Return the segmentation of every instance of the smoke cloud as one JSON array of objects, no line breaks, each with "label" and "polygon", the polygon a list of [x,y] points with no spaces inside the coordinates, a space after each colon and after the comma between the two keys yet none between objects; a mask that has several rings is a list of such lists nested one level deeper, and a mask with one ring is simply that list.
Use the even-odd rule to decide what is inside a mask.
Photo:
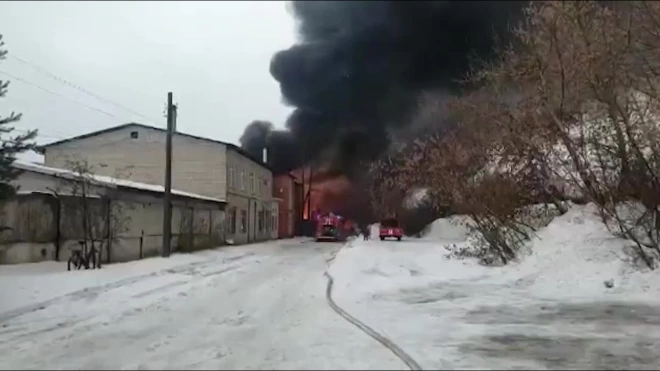
[{"label": "smoke cloud", "polygon": [[270,73],[279,82],[284,101],[296,108],[286,122],[286,130],[274,130],[271,123],[256,121],[247,126],[241,140],[242,147],[258,156],[265,145],[269,150],[269,158],[276,173],[293,169],[320,157],[330,161],[332,170],[350,177],[359,172],[360,164],[370,161],[387,149],[391,141],[390,133],[408,128],[421,96],[430,91],[441,91],[451,94],[460,93],[460,81],[469,70],[472,63],[492,59],[496,38],[504,43],[527,2],[515,1],[293,1],[292,10],[298,23],[299,43],[275,54],[271,62]]}]

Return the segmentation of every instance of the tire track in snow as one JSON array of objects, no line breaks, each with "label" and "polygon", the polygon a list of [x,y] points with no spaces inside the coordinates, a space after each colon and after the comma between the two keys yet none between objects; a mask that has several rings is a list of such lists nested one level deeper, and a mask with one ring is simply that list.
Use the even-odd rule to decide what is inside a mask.
[{"label": "tire track in snow", "polygon": [[[0,314],[0,324],[3,324],[11,320],[24,315],[46,309],[48,307],[69,299],[79,299],[98,295],[111,290],[134,284],[149,278],[169,274],[184,274],[189,271],[206,266],[210,266],[217,262],[228,263],[254,255],[254,253],[244,253],[236,256],[232,256],[222,259],[211,259],[184,264],[161,270],[122,279],[112,282],[78,290],[40,302],[15,309]],[[224,273],[224,270],[212,273],[217,274]]]},{"label": "tire track in snow", "polygon": [[[388,349],[397,357],[408,366],[410,370],[422,370],[422,367],[407,353],[392,341],[371,328],[351,315],[335,303],[332,297],[332,289],[334,281],[331,275],[326,270],[324,274],[328,281],[326,288],[326,298],[329,305],[336,313],[349,322],[380,343]],[[332,262],[341,249],[326,261],[328,264]],[[351,242],[349,242],[347,246],[351,247]]]}]

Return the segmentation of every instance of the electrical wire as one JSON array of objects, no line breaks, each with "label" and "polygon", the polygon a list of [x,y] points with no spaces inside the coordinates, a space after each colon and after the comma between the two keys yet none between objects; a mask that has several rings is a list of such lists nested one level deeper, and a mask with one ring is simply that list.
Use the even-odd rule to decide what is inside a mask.
[{"label": "electrical wire", "polygon": [[103,114],[112,117],[119,119],[116,115],[110,113],[105,111],[85,104],[50,90],[42,87],[36,84],[29,81],[6,72],[0,70],[0,74],[8,76],[16,80],[32,86],[38,89],[48,93],[68,100],[76,104],[80,105],[89,109]]},{"label": "electrical wire", "polygon": [[132,114],[152,122],[157,121],[150,118],[136,111],[118,103],[109,99],[103,97],[65,79],[35,64],[18,57],[12,54],[8,54],[9,57],[17,61],[30,67],[36,71],[54,80],[77,90],[91,96],[100,101],[111,104]]}]

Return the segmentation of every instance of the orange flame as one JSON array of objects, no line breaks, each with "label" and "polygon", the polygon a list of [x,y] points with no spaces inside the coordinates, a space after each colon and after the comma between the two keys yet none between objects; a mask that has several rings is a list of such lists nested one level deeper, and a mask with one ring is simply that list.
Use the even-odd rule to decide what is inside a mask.
[{"label": "orange flame", "polygon": [[[309,183],[310,173],[309,168],[304,168],[304,182],[305,186],[303,190],[305,196],[309,191],[310,202],[303,205],[303,219],[308,220],[312,211],[318,211],[322,213],[336,212],[336,209],[345,201],[343,196],[347,194],[351,187],[351,183],[346,177],[342,176],[334,177],[330,178],[321,171],[314,171],[312,177],[311,192]],[[303,168],[292,171],[292,173],[299,181],[303,181]]]}]

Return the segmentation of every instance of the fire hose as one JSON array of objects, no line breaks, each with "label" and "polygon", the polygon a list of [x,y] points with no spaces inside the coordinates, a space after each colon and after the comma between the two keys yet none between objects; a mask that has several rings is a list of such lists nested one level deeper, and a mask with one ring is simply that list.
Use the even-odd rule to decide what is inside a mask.
[{"label": "fire hose", "polygon": [[[410,370],[422,370],[421,366],[408,354],[393,342],[377,332],[348,313],[334,302],[332,295],[332,289],[334,281],[331,275],[326,270],[324,274],[328,280],[328,283],[326,289],[326,298],[329,305],[336,313],[374,339],[391,351],[394,355],[407,365]],[[329,263],[335,258],[336,254],[326,261]]]}]

